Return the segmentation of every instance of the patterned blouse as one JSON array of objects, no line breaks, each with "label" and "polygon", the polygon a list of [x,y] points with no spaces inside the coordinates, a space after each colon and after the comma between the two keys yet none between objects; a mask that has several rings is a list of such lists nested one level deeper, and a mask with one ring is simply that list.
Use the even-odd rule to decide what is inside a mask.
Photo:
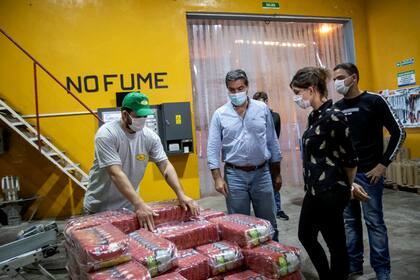
[{"label": "patterned blouse", "polygon": [[353,168],[357,166],[358,160],[356,153],[351,141],[350,133],[346,118],[341,111],[333,107],[332,100],[328,100],[317,110],[313,110],[308,117],[308,126],[304,133],[302,138],[303,156],[303,166],[305,190],[311,194],[315,195],[334,188],[350,188],[345,171],[343,167]]}]

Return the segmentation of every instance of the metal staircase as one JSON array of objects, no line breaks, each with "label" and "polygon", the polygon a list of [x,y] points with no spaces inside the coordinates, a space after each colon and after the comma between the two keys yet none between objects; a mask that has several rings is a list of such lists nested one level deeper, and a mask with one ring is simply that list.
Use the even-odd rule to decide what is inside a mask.
[{"label": "metal staircase", "polygon": [[60,169],[80,187],[85,190],[87,189],[88,180],[88,176],[79,166],[80,164],[74,162],[61,151],[44,136],[37,131],[32,124],[28,122],[20,116],[21,115],[7,105],[5,101],[0,99],[0,120],[2,121],[22,137],[30,144],[37,149],[50,161]]}]

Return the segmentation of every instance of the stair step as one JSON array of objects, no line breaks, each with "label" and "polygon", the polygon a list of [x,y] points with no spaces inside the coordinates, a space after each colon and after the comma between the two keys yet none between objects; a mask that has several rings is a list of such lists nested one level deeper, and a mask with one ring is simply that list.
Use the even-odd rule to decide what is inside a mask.
[{"label": "stair step", "polygon": [[6,107],[0,106],[0,111],[8,110]]},{"label": "stair step", "polygon": [[78,167],[79,169],[80,164],[78,163],[76,164],[69,165],[63,168],[66,170],[69,171],[77,170]]}]

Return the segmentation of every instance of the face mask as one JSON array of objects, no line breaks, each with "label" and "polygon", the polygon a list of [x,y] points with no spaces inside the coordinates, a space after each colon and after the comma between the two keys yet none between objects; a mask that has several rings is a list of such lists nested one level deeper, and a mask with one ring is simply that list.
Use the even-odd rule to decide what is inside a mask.
[{"label": "face mask", "polygon": [[134,131],[137,132],[143,129],[145,125],[146,119],[147,118],[135,118],[131,117],[128,113],[128,115],[131,121],[131,124],[128,125],[129,128]]},{"label": "face mask", "polygon": [[337,78],[334,83],[336,91],[340,94],[344,96],[346,96],[348,94],[349,90],[353,84],[354,82],[354,81],[348,86],[345,85],[345,80],[347,79],[338,80]]},{"label": "face mask", "polygon": [[311,105],[310,106],[310,102],[309,100],[305,100],[302,98],[303,97],[298,95],[293,97],[294,101],[300,108],[305,109],[310,107]]},{"label": "face mask", "polygon": [[228,93],[230,94],[228,94],[231,101],[234,106],[240,106],[244,104],[247,98],[247,91],[241,91],[243,92],[238,92],[234,94]]}]

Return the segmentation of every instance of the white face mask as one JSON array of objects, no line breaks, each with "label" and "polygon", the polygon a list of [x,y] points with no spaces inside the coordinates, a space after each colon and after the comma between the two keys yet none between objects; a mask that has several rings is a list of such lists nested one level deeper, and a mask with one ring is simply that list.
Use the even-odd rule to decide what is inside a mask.
[{"label": "white face mask", "polygon": [[234,94],[230,93],[228,93],[229,98],[234,106],[240,106],[244,104],[247,98],[247,91],[241,91],[243,92],[238,92]]},{"label": "white face mask", "polygon": [[337,92],[338,93],[344,96],[346,96],[348,94],[349,90],[354,83],[354,81],[348,86],[345,85],[345,79],[340,80],[336,79],[334,82],[335,88]]},{"label": "white face mask", "polygon": [[132,123],[127,126],[132,130],[136,132],[140,131],[144,128],[146,120],[146,118],[135,118],[131,117],[128,113],[128,115],[131,121],[131,122]]},{"label": "white face mask", "polygon": [[308,100],[304,100],[301,95],[297,95],[293,97],[294,101],[300,108],[305,109],[310,107],[311,105],[310,106],[310,101]]}]

